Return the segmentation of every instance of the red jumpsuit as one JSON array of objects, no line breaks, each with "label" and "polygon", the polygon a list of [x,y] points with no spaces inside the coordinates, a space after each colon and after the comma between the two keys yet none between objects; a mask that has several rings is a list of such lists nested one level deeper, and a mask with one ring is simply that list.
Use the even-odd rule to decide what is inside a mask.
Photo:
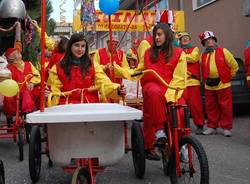
[{"label": "red jumpsuit", "polygon": [[[155,138],[155,132],[159,130],[164,128],[164,124],[166,123],[166,97],[168,101],[168,91],[171,92],[171,90],[162,85],[154,76],[148,74],[143,77],[141,81],[144,100],[143,106],[143,110],[144,124],[143,129],[145,141],[145,149],[153,149],[153,145]],[[147,50],[144,57],[144,69],[152,69],[156,71],[167,83],[172,84],[172,86],[176,86],[183,87],[185,86],[185,81],[186,65],[185,58],[182,53],[182,49],[176,48],[174,50],[174,54],[166,64],[166,62],[162,52],[159,53],[158,59],[156,63],[152,63],[150,59],[150,49]],[[178,75],[176,72],[177,67],[181,74],[180,75],[183,81],[179,80],[179,82],[175,83],[175,78],[173,75],[174,73]],[[169,98],[170,102],[174,100]]]},{"label": "red jumpsuit", "polygon": [[[208,128],[213,128],[215,129],[219,127],[229,130],[232,129],[233,118],[232,105],[231,79],[236,73],[238,69],[238,65],[232,54],[228,50],[224,48],[218,48],[210,53],[202,53],[202,69],[203,79],[205,82],[205,91],[206,111],[208,118],[207,124]],[[215,79],[219,79],[219,83],[215,85],[207,82],[212,79],[214,81]]]}]

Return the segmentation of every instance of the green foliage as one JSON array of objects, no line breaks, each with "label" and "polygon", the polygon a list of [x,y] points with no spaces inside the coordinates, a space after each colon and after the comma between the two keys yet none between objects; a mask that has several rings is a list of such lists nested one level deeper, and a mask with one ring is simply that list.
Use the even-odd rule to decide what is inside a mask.
[{"label": "green foliage", "polygon": [[[23,52],[23,58],[32,62],[36,65],[38,65],[38,55],[37,48],[41,49],[40,48],[40,37],[37,32],[35,34],[31,44],[28,45],[24,43]],[[23,0],[23,1],[25,4],[28,14],[31,18],[32,19],[36,20],[40,26],[41,20],[41,1],[39,0]],[[50,18],[51,14],[53,11],[51,0],[46,0],[46,32],[49,36],[52,35],[53,35],[55,26],[56,26],[56,23],[54,19]]]}]

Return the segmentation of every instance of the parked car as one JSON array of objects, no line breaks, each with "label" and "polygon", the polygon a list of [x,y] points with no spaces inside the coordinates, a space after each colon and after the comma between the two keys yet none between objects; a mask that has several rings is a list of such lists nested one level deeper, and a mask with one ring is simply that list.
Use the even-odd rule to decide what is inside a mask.
[{"label": "parked car", "polygon": [[[240,58],[235,58],[239,66],[239,69],[236,74],[232,79],[231,83],[232,91],[232,98],[233,108],[234,112],[239,112],[243,110],[247,110],[250,108],[239,108],[242,107],[246,107],[244,106],[250,105],[250,89],[248,89],[247,84],[246,78],[245,67],[242,59]],[[205,102],[204,89],[204,85],[202,82],[201,87],[201,91],[204,108],[205,110]]]},{"label": "parked car", "polygon": [[246,76],[244,63],[243,63],[242,59],[238,58],[235,58],[238,63],[239,67],[239,69],[235,77],[233,77],[232,82],[232,86],[233,104],[234,106],[244,104],[250,104],[250,91],[247,86]]}]

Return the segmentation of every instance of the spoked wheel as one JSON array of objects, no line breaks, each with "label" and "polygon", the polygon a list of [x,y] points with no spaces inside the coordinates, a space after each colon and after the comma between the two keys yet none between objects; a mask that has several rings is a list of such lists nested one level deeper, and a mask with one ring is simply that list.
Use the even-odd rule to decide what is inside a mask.
[{"label": "spoked wheel", "polygon": [[40,174],[41,164],[41,139],[40,130],[38,126],[35,126],[31,128],[30,142],[29,147],[29,170],[31,179],[33,183],[37,182],[39,178]]},{"label": "spoked wheel", "polygon": [[164,149],[162,150],[160,150],[162,157],[163,170],[165,175],[168,176],[169,176],[170,165],[168,164],[170,164],[169,160],[170,162],[169,158],[169,154],[168,150]]},{"label": "spoked wheel", "polygon": [[[179,151],[180,157],[180,162],[181,176],[177,177],[176,173],[175,164],[171,164],[173,165],[171,175],[171,183],[174,184],[209,184],[209,168],[206,154],[200,142],[195,138],[191,136],[187,136],[189,137],[183,137],[180,141],[180,147]],[[175,163],[174,159],[172,159],[172,163]]]},{"label": "spoked wheel", "polygon": [[19,150],[19,160],[22,161],[23,161],[24,156],[23,151],[24,144],[23,129],[20,127],[18,127],[18,141],[17,142]]},{"label": "spoked wheel", "polygon": [[91,178],[90,174],[88,170],[81,167],[78,167],[75,171],[72,178],[71,184],[90,184],[91,182]]},{"label": "spoked wheel", "polygon": [[145,170],[145,157],[144,144],[144,140],[142,130],[139,122],[134,122],[132,126],[131,133],[131,139],[132,151],[133,163],[135,171],[135,173],[138,178],[142,178],[144,176]]},{"label": "spoked wheel", "polygon": [[4,166],[2,161],[0,159],[0,184],[5,184],[5,179]]}]

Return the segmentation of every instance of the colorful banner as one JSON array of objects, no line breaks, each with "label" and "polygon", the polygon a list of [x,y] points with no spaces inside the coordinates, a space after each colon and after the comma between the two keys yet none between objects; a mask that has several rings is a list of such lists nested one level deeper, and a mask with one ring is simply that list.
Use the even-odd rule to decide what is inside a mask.
[{"label": "colorful banner", "polygon": [[[143,11],[143,13],[139,15],[136,15],[131,24],[128,30],[130,32],[144,32],[151,29],[152,26],[155,25],[155,21],[156,15],[155,11]],[[135,13],[135,10],[120,10],[115,14],[111,16],[112,22],[112,30],[115,31],[125,31],[127,28],[129,24]],[[101,12],[102,11],[97,10],[96,13],[97,17],[96,26],[96,31],[108,31],[108,16]],[[173,27],[175,31],[179,32],[181,31],[185,31],[184,15],[184,11],[174,11],[174,23]],[[80,10],[76,10],[74,13],[73,22],[73,32],[82,31],[83,29],[82,23],[80,19]],[[87,30],[92,30],[92,28],[88,26]]]}]

